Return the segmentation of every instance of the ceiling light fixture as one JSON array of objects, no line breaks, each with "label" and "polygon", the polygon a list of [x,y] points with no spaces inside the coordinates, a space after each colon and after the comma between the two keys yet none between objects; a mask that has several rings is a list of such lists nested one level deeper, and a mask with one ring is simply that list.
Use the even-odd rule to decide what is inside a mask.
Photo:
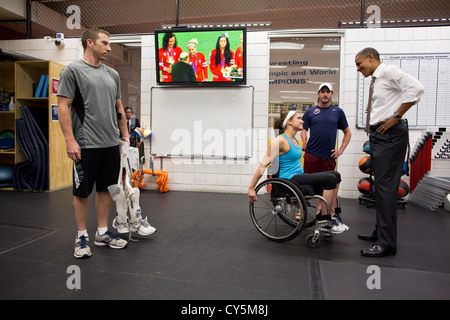
[{"label": "ceiling light fixture", "polygon": [[336,50],[340,50],[340,45],[329,45],[325,44],[321,49],[322,50],[331,51]]},{"label": "ceiling light fixture", "polygon": [[284,42],[272,42],[270,45],[270,49],[273,50],[301,50],[303,49],[305,45],[300,43]]}]

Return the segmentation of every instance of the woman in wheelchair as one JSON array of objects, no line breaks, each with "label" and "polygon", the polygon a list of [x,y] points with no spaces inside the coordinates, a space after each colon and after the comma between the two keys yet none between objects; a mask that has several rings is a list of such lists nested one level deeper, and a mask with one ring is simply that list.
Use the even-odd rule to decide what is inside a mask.
[{"label": "woman in wheelchair", "polygon": [[[278,161],[278,177],[291,180],[301,187],[302,192],[312,188],[315,194],[322,194],[322,197],[328,202],[331,213],[331,216],[326,212],[317,212],[316,220],[332,220],[332,225],[331,232],[335,234],[341,233],[349,229],[341,220],[339,217],[334,215],[334,209],[336,206],[338,186],[341,181],[341,176],[339,172],[335,171],[321,172],[309,174],[304,173],[301,163],[302,150],[300,145],[295,136],[297,132],[301,131],[303,122],[299,113],[292,110],[282,112],[279,119],[275,123],[274,127],[282,134],[272,140],[262,161],[255,173],[248,189],[248,196],[253,204],[257,199],[255,187],[269,165],[276,166]],[[320,207],[325,208],[324,204]]]}]

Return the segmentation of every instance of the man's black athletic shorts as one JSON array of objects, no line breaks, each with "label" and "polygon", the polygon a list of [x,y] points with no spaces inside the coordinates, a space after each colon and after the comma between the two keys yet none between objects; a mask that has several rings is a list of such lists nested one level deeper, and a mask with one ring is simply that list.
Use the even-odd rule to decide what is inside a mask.
[{"label": "man's black athletic shorts", "polygon": [[73,173],[73,195],[82,198],[87,198],[92,191],[95,183],[97,192],[107,192],[110,185],[117,184],[120,167],[120,150],[118,145],[113,147],[105,148],[81,149],[81,160],[74,162]]}]

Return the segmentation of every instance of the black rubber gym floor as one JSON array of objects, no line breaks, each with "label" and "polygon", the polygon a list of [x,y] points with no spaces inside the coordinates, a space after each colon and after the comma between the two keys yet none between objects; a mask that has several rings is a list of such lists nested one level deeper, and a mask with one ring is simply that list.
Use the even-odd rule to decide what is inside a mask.
[{"label": "black rubber gym floor", "polygon": [[74,258],[73,251],[76,228],[73,214],[71,188],[49,193],[0,191],[0,299],[101,299],[133,299],[198,301],[203,300],[264,300],[357,299],[367,300],[416,299],[450,300],[450,213],[440,209],[432,212],[410,203],[398,210],[398,255],[381,258],[362,257],[359,252],[372,244],[357,239],[358,233],[371,233],[375,220],[375,208],[369,208],[353,199],[341,199],[343,221],[351,228],[348,232],[321,241],[320,247],[314,249],[306,246],[305,237],[312,230],[306,229],[295,239],[282,243],[273,242],[263,237],[252,224],[248,208],[248,196],[241,194],[228,194],[172,191],[165,193],[143,190],[140,201],[143,213],[157,229],[156,233],[148,237],[134,235],[127,248],[120,250],[94,246],[93,241],[96,225],[96,217],[94,209],[94,195],[90,198],[89,233],[91,240],[92,257],[82,260]]}]

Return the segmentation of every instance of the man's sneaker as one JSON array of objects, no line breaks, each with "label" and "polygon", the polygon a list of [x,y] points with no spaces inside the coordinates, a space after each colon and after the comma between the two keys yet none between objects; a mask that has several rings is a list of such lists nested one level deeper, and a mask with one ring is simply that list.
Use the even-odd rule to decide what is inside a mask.
[{"label": "man's sneaker", "polygon": [[78,237],[76,237],[75,243],[74,256],[77,258],[85,258],[90,257],[92,253],[91,252],[89,245],[89,241],[88,237],[84,236]]},{"label": "man's sneaker", "polygon": [[129,227],[128,220],[126,223],[122,223],[117,220],[117,218],[114,218],[112,225],[117,231],[117,232],[121,234],[128,233],[129,233]]},{"label": "man's sneaker", "polygon": [[95,245],[100,246],[108,246],[114,249],[121,249],[127,246],[127,241],[117,237],[112,232],[108,231],[103,235],[100,236],[97,231],[95,235],[95,242],[94,240]]},{"label": "man's sneaker", "polygon": [[147,221],[147,216],[146,218],[142,218],[135,222],[130,224],[130,227],[131,231],[136,232],[137,230],[138,234],[145,236],[150,235],[156,232],[156,228],[152,227]]}]

